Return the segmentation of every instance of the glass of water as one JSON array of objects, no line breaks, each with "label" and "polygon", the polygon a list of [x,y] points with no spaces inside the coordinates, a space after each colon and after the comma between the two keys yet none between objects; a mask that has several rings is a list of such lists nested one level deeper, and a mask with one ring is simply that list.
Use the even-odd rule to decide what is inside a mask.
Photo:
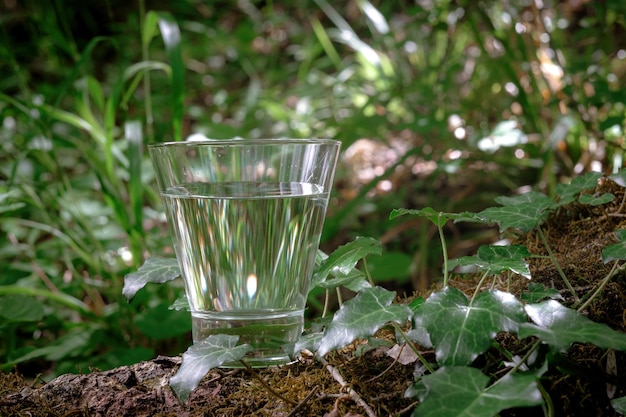
[{"label": "glass of water", "polygon": [[324,139],[274,139],[248,140],[234,139],[190,142],[172,142],[149,145],[149,152],[155,171],[191,311],[193,340],[197,342],[211,335],[220,334],[239,335],[239,344],[248,343],[255,349],[244,358],[249,366],[260,367],[287,363],[291,360],[287,352],[303,331],[305,306],[341,142]]}]

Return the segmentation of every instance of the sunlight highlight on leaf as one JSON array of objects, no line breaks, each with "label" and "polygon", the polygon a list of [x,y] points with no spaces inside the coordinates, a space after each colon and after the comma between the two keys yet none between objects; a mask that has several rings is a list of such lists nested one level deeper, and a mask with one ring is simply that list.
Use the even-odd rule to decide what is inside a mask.
[{"label": "sunlight highlight on leaf", "polygon": [[519,325],[526,321],[526,315],[520,302],[512,294],[499,291],[487,291],[479,293],[471,304],[467,296],[459,290],[453,287],[446,287],[445,289],[432,293],[422,306],[418,309],[414,317],[417,327],[423,327],[427,331],[434,346],[438,364],[444,365],[469,365],[480,354],[486,351],[490,346],[497,333],[502,331],[517,332]]},{"label": "sunlight highlight on leaf", "polygon": [[332,321],[327,328],[321,341],[317,354],[320,358],[332,350],[341,348],[358,338],[370,336],[387,323],[392,322],[402,323],[410,317],[411,311],[408,306],[399,304],[392,304],[397,293],[378,287],[362,290],[355,298],[344,303],[334,316]]},{"label": "sunlight highlight on leaf", "polygon": [[170,386],[175,393],[181,403],[184,403],[191,393],[197,386],[206,373],[211,369],[218,367],[226,362],[232,362],[241,360],[246,354],[252,350],[251,346],[247,344],[236,346],[239,336],[234,336],[219,334],[217,335],[212,335],[198,343],[193,344],[182,356],[182,363],[176,374],[170,378]]},{"label": "sunlight highlight on leaf", "polygon": [[567,350],[572,343],[591,343],[601,348],[610,348],[618,350],[626,350],[626,334],[612,329],[605,324],[594,322],[575,310],[566,307],[554,300],[549,300],[543,303],[526,305],[525,308],[528,315],[535,324],[525,323],[520,326],[519,333],[520,338],[535,336],[555,349],[561,351]]}]

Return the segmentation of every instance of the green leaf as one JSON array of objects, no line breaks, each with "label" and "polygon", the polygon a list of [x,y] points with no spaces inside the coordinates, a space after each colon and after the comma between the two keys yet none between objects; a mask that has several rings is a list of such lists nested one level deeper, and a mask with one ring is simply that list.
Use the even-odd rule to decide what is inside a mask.
[{"label": "green leaf", "polygon": [[448,265],[450,270],[458,266],[473,266],[482,271],[488,271],[492,274],[497,274],[508,271],[518,274],[530,279],[531,277],[529,266],[525,259],[530,256],[528,249],[522,245],[510,245],[506,246],[492,245],[483,245],[477,250],[477,255],[458,258],[449,261]]},{"label": "green leaf", "polygon": [[506,409],[518,407],[528,407],[541,405],[543,401],[537,385],[538,376],[531,374],[519,374],[507,375],[487,388],[489,378],[476,368],[468,367],[442,367],[432,374],[424,376],[416,388],[420,404],[414,412],[412,416],[427,417],[491,417]]},{"label": "green leaf", "polygon": [[184,77],[185,69],[182,56],[181,36],[180,29],[176,21],[170,13],[162,12],[150,11],[146,13],[142,35],[142,45],[147,49],[149,44],[156,33],[156,27],[158,25],[168,56],[171,69],[171,85],[170,89],[171,97],[172,116],[173,134],[176,141],[182,140],[182,118],[184,106]]},{"label": "green leaf", "polygon": [[385,324],[393,321],[400,323],[408,319],[411,314],[410,308],[405,305],[396,304],[392,305],[396,293],[379,287],[362,290],[355,298],[345,302],[334,316],[332,321],[326,329],[317,353],[321,357],[332,350],[341,348],[358,338],[371,336]]},{"label": "green leaf", "polygon": [[414,315],[414,319],[417,327],[422,327],[426,329],[434,346],[438,363],[442,365],[469,365],[480,354],[486,351],[490,346],[497,333],[503,331],[516,332],[520,323],[527,321],[522,304],[512,294],[495,290],[482,292],[477,295],[471,303],[464,293],[453,287],[447,287],[440,291],[432,293]]},{"label": "green leaf", "polygon": [[410,209],[400,208],[392,210],[388,219],[392,219],[404,215],[413,215],[426,218],[438,227],[444,226],[449,220],[460,221],[476,221],[477,219],[474,213],[462,212],[464,213],[446,213],[437,211],[430,207],[426,207],[422,209]]},{"label": "green leaf", "polygon": [[614,260],[626,260],[626,229],[619,229],[614,232],[619,242],[617,243],[606,246],[602,251],[602,259],[605,264]]},{"label": "green leaf", "polygon": [[607,193],[597,196],[589,194],[582,194],[579,198],[579,202],[583,204],[587,204],[589,205],[596,206],[608,203],[615,199],[615,195]]},{"label": "green leaf", "polygon": [[359,292],[364,289],[372,287],[365,274],[358,270],[354,269],[346,275],[342,275],[334,277],[323,282],[317,285],[318,287],[326,289],[333,289],[342,286],[347,288],[355,292]]},{"label": "green leaf", "polygon": [[154,349],[143,347],[126,348],[122,347],[117,347],[99,356],[97,359],[96,365],[98,369],[110,369],[122,366],[129,366],[144,361],[148,361],[156,356]]},{"label": "green leaf", "polygon": [[147,259],[141,267],[135,272],[126,275],[124,281],[123,294],[129,302],[139,290],[149,283],[164,283],[172,280],[180,276],[180,268],[176,259],[172,258],[164,258],[155,256]]},{"label": "green leaf", "polygon": [[309,291],[323,283],[332,272],[338,275],[348,275],[360,260],[366,256],[372,254],[380,255],[382,251],[381,245],[379,241],[375,239],[367,237],[357,237],[355,240],[339,247],[326,258],[322,260],[318,269],[314,274],[311,283]]},{"label": "green leaf", "polygon": [[519,333],[520,338],[535,336],[557,350],[567,350],[572,343],[591,343],[601,348],[610,348],[618,350],[626,350],[626,334],[613,330],[605,324],[594,322],[578,312],[564,306],[555,300],[549,300],[543,303],[526,305],[525,308],[528,315],[535,324],[525,323],[520,326]]},{"label": "green leaf", "polygon": [[301,336],[295,344],[293,352],[292,357],[294,357],[304,350],[307,350],[311,352],[314,352],[318,350],[323,334],[322,332],[314,332],[316,333],[311,333]]},{"label": "green leaf", "polygon": [[46,356],[47,355],[54,351],[54,347],[49,345],[39,348],[35,348],[31,346],[27,346],[15,349],[10,352],[7,356],[7,362],[0,365],[0,370],[8,372],[17,364]]},{"label": "green leaf", "polygon": [[626,187],[626,169],[622,169],[618,173],[610,175],[609,178],[610,179],[619,185],[623,187]]},{"label": "green leaf", "polygon": [[560,197],[559,205],[563,205],[573,201],[583,191],[591,190],[596,188],[598,181],[603,175],[603,174],[595,172],[590,172],[583,175],[577,176],[568,184],[563,184],[565,183],[558,184],[555,190],[557,195]]},{"label": "green leaf", "polygon": [[383,256],[368,259],[367,265],[374,282],[380,282],[393,281],[398,284],[402,282],[407,282],[410,278],[410,274],[411,266],[413,262],[413,258],[404,252],[385,252]]},{"label": "green leaf", "polygon": [[100,331],[97,327],[93,326],[88,328],[84,327],[76,328],[57,339],[50,346],[50,350],[46,356],[46,360],[55,361],[83,355],[94,347],[97,342],[94,340]]},{"label": "green leaf", "polygon": [[147,308],[142,312],[135,316],[134,322],[136,326],[144,335],[157,340],[168,339],[181,334],[191,331],[191,321],[189,313],[185,311],[172,311],[164,301],[155,306]]},{"label": "green leaf", "polygon": [[521,294],[521,299],[528,303],[536,303],[542,300],[547,298],[554,299],[564,299],[561,295],[556,289],[552,288],[546,288],[543,284],[537,283],[529,283],[528,291]]},{"label": "green leaf", "polygon": [[416,342],[424,348],[432,348],[433,344],[430,338],[428,331],[424,326],[422,322],[422,314],[421,312],[426,302],[423,297],[419,297],[408,304],[413,313],[413,326],[404,334],[411,340]]},{"label": "green leaf", "polygon": [[615,410],[623,415],[626,415],[626,397],[622,397],[611,400],[611,404],[612,406]]},{"label": "green leaf", "polygon": [[11,294],[0,298],[0,317],[1,317],[10,322],[33,322],[40,321],[44,316],[44,310],[42,304],[33,297],[17,294]]},{"label": "green leaf", "polygon": [[511,228],[516,228],[528,232],[540,225],[548,215],[549,211],[557,207],[556,202],[542,193],[532,191],[528,193],[513,197],[499,197],[495,199],[503,207],[490,207],[478,213],[477,216],[485,221],[498,224],[501,232]]},{"label": "green leaf", "polygon": [[239,336],[234,336],[220,334],[216,335],[212,335],[205,339],[192,345],[182,356],[182,363],[176,374],[170,378],[170,386],[182,404],[186,401],[192,391],[198,386],[200,381],[209,370],[218,367],[226,362],[233,362],[241,360],[248,352],[252,351],[252,347],[247,344],[237,346]]},{"label": "green leaf", "polygon": [[191,308],[187,297],[185,293],[175,300],[173,304],[169,307],[170,310],[174,310],[178,311],[180,310],[191,311]]},{"label": "green leaf", "polygon": [[547,208],[551,208],[556,206],[556,202],[552,199],[544,194],[536,191],[531,191],[526,193],[514,196],[500,196],[495,198],[496,202],[503,206],[517,206],[523,204],[533,204],[542,207]]},{"label": "green leaf", "polygon": [[419,296],[414,299],[408,304],[409,308],[411,308],[412,311],[415,312],[424,304],[425,300],[423,297]]}]

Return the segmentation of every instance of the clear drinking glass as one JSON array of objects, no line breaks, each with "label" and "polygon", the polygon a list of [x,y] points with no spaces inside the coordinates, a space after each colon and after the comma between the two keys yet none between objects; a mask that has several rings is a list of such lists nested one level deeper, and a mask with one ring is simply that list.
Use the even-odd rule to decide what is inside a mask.
[{"label": "clear drinking glass", "polygon": [[239,335],[239,344],[249,343],[255,349],[245,359],[249,365],[257,367],[288,363],[291,359],[284,348],[296,342],[303,330],[304,310],[341,142],[322,139],[282,139],[240,140],[234,139],[193,142],[172,142],[149,145],[149,151],[164,204],[177,259],[180,266],[191,311],[193,340],[197,342],[213,334]]}]

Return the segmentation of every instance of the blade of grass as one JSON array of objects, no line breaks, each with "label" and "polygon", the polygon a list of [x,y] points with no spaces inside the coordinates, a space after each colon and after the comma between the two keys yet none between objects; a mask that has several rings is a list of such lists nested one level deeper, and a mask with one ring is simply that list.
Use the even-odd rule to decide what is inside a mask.
[{"label": "blade of grass", "polygon": [[95,257],[69,236],[58,229],[52,226],[38,222],[26,219],[12,218],[16,223],[26,227],[37,229],[48,233],[58,238],[65,243],[80,256],[81,259],[87,264],[98,271],[102,271],[102,267]]},{"label": "blade of grass", "polygon": [[143,261],[143,229],[142,225],[143,197],[143,188],[141,172],[143,139],[142,124],[138,121],[128,121],[125,125],[125,136],[128,142],[129,176],[129,196],[132,215],[132,228],[129,233],[131,250],[134,264],[138,267]]},{"label": "blade of grass", "polygon": [[[178,141],[182,140],[182,125],[184,94],[184,64],[182,59],[181,36],[179,27],[172,15],[166,12],[158,12],[150,11],[145,15],[144,24],[142,28],[142,47],[144,60],[148,59],[147,48],[155,34],[157,24],[166,48],[171,69],[171,89],[172,123],[174,140]],[[151,114],[151,109],[147,109],[147,114]],[[150,94],[150,90],[146,90],[146,95]],[[152,103],[149,98],[147,104]]]},{"label": "blade of grass", "polygon": [[324,28],[318,19],[312,16],[311,20],[311,24],[315,34],[326,54],[333,64],[337,70],[340,71],[342,66],[341,63],[341,58],[336,50],[333,45],[329,37]]},{"label": "blade of grass", "polygon": [[54,292],[49,290],[26,287],[14,285],[9,285],[7,286],[0,286],[0,296],[7,295],[17,294],[44,298],[63,305],[86,316],[92,317],[96,316],[87,304],[76,298],[61,292]]}]

